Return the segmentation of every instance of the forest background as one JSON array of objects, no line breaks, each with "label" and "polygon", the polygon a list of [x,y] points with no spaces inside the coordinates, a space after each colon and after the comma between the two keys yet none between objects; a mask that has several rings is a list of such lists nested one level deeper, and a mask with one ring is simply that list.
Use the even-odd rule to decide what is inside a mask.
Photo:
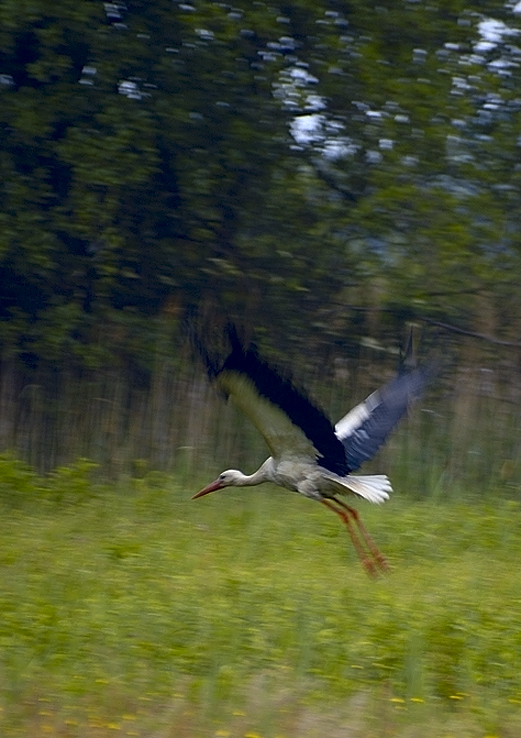
[{"label": "forest background", "polygon": [[[516,574],[521,546],[521,124],[521,6],[511,2],[447,0],[320,0],[211,2],[207,0],[102,2],[98,0],[0,0],[0,733],[7,738],[105,738],[110,735],[237,738],[517,738],[521,733],[521,580]],[[216,394],[190,350],[183,327],[192,321],[218,349],[226,322],[235,321],[271,361],[308,388],[334,420],[393,375],[412,327],[418,361],[442,354],[444,371],[367,469],[390,474],[395,492],[386,506],[363,506],[364,520],[391,563],[391,575],[369,582],[336,519],[312,502],[271,488],[231,491],[190,503],[190,496],[228,465],[252,471],[267,453],[255,430]]]},{"label": "forest background", "polygon": [[[186,468],[245,448],[241,421],[232,436],[217,425],[222,416],[187,350],[180,328],[187,314],[209,319],[217,329],[230,319],[246,326],[265,354],[293,369],[334,415],[395,371],[397,352],[411,324],[446,353],[448,371],[434,404],[452,471],[482,480],[502,468],[509,479],[516,473],[521,321],[520,162],[520,78],[517,6],[500,2],[336,2],[185,2],[79,3],[3,2],[0,6],[0,188],[0,336],[1,346],[0,447],[12,449],[43,472],[85,455],[116,476],[136,461],[156,469]],[[476,425],[485,430],[478,442]]]}]

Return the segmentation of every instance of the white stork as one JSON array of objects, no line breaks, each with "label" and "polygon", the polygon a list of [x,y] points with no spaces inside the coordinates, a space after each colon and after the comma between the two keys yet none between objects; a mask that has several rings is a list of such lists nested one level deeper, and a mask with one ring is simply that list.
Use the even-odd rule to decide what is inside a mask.
[{"label": "white stork", "polygon": [[300,390],[261,359],[253,348],[244,348],[233,328],[228,331],[233,349],[220,369],[198,341],[198,348],[206,363],[210,378],[252,422],[263,437],[271,454],[255,473],[247,475],[236,469],[225,470],[217,479],[194,495],[193,500],[225,487],[252,486],[270,482],[318,501],[338,514],[345,523],[359,557],[369,574],[388,569],[387,562],[365,529],[356,510],[336,496],[351,493],[377,504],[387,501],[392,488],[387,475],[354,476],[353,472],[374,455],[407,409],[412,400],[418,397],[432,376],[432,368],[419,368],[402,372],[355,407],[333,426],[325,414]]}]

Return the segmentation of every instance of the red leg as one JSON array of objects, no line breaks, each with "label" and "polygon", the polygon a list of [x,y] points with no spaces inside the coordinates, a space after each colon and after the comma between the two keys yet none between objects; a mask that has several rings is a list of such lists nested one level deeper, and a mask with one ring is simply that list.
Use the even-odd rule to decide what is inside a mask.
[{"label": "red leg", "polygon": [[[336,498],[330,498],[333,500],[320,500],[324,505],[338,514],[344,522],[346,526],[359,557],[368,574],[374,577],[378,575],[377,567],[382,571],[389,571],[389,567],[383,555],[379,550],[362,523],[357,511]],[[339,509],[332,504],[333,501],[343,509]],[[353,519],[358,530],[358,532],[353,526]],[[364,548],[364,543],[367,548]]]},{"label": "red leg", "polygon": [[335,502],[349,512],[349,514],[353,517],[358,528],[369,550],[382,570],[389,571],[389,566],[385,558],[375,543],[360,519],[359,513],[356,509],[349,506],[340,499],[334,498]]},{"label": "red leg", "polygon": [[369,575],[376,576],[376,572],[374,566],[374,562],[368,558],[362,542],[359,538],[357,533],[352,524],[350,516],[345,512],[336,508],[329,500],[320,500],[320,502],[339,515],[345,524],[357,553],[362,563]]}]

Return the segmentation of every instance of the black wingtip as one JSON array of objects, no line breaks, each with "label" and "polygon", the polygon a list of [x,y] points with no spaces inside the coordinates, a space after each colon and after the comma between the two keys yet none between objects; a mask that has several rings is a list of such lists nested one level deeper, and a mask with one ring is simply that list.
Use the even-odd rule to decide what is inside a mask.
[{"label": "black wingtip", "polygon": [[238,352],[245,353],[245,350],[243,342],[239,337],[237,326],[233,323],[229,322],[226,326],[225,332],[229,340],[233,352]]},{"label": "black wingtip", "polygon": [[399,354],[399,358],[398,373],[404,373],[417,367],[417,360],[414,349],[414,325],[411,323],[406,343],[404,348],[400,347]]},{"label": "black wingtip", "polygon": [[232,352],[232,354],[244,356],[248,354],[253,354],[257,355],[257,347],[251,340],[247,340],[245,336],[246,331],[244,326],[238,327],[234,322],[228,322],[225,329],[225,334],[229,341]]},{"label": "black wingtip", "polygon": [[193,320],[187,319],[184,324],[183,331],[194,353],[198,355],[202,361],[211,380],[216,377],[220,369],[218,360],[216,356],[212,356],[207,348],[206,344],[197,328]]},{"label": "black wingtip", "polygon": [[405,345],[399,349],[398,375],[415,375],[422,378],[424,388],[436,380],[442,372],[446,361],[441,351],[437,341],[429,347],[428,355],[428,359],[419,363],[418,358],[418,352],[415,344],[420,343],[420,349],[425,337],[422,333],[418,338],[418,325],[411,323]]},{"label": "black wingtip", "polygon": [[257,355],[255,346],[246,343],[243,337],[244,329],[229,321],[224,328],[213,328],[208,326],[198,328],[194,319],[185,321],[184,332],[193,351],[203,362],[210,380],[215,380],[224,367],[232,361],[241,363],[248,356]]}]

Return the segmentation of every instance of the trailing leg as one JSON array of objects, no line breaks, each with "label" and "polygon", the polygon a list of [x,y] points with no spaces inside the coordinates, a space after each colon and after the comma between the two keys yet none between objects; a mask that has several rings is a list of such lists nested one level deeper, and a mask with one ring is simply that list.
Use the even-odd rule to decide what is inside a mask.
[{"label": "trailing leg", "polygon": [[[339,509],[333,504],[331,500],[320,500],[320,502],[340,516],[346,527],[350,536],[358,556],[367,572],[370,576],[374,577],[378,575],[378,567],[382,570],[388,569],[387,562],[371,540],[372,548],[368,543],[367,539],[369,537],[353,509],[340,503],[333,497],[333,501],[340,505],[343,509]],[[352,524],[354,519],[356,527]],[[363,547],[365,542],[367,548]],[[379,555],[374,555],[376,551]]]}]

